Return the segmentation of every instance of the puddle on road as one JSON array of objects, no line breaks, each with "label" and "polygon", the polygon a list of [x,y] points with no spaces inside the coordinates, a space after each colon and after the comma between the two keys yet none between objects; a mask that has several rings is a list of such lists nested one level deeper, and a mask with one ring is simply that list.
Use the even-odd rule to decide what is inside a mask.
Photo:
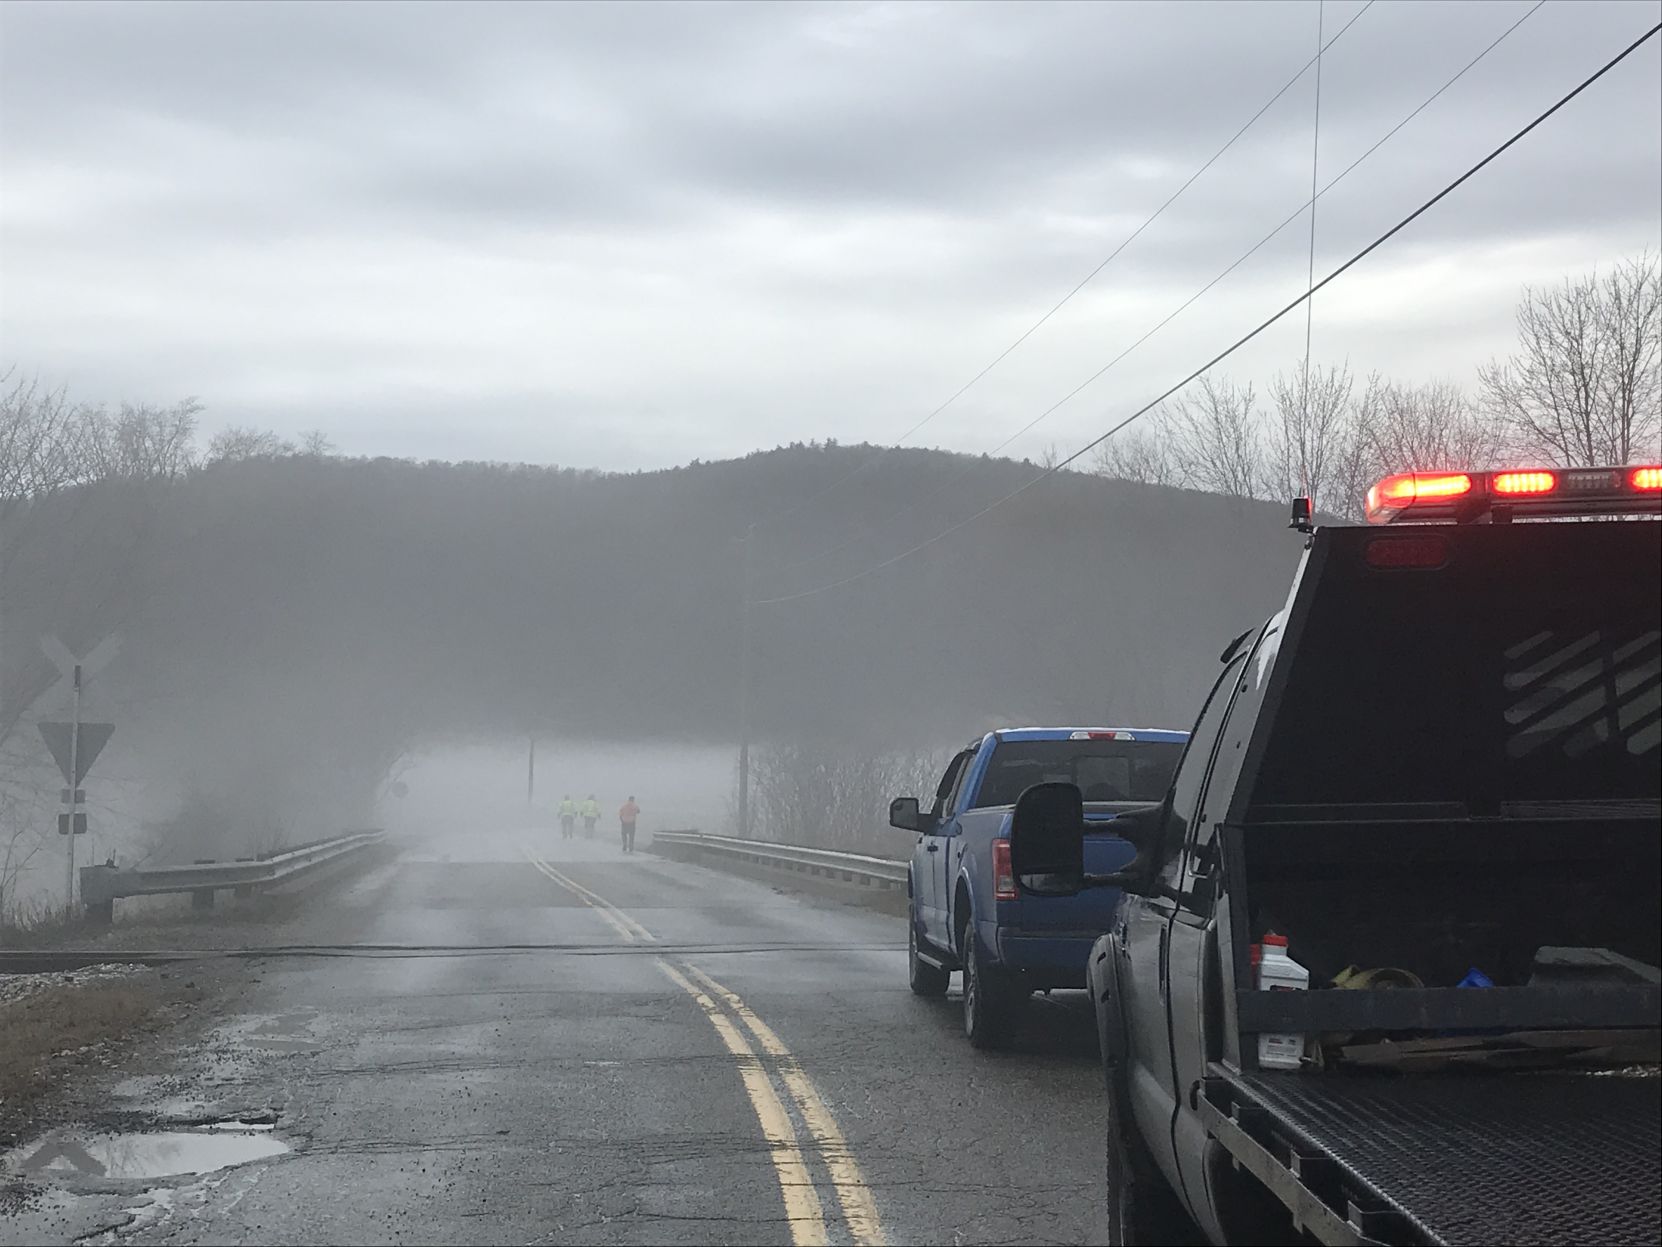
[{"label": "puddle on road", "polygon": [[291,1150],[287,1144],[275,1138],[269,1125],[240,1126],[227,1123],[195,1130],[81,1134],[71,1133],[55,1134],[8,1157],[6,1166],[14,1172],[37,1178],[88,1178],[110,1180],[150,1179],[202,1174],[283,1154]]}]

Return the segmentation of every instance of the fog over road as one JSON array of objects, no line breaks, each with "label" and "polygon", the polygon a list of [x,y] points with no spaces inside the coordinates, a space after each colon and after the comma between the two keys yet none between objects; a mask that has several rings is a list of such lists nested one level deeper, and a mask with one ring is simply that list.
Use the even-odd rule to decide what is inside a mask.
[{"label": "fog over road", "polygon": [[293,1150],[205,1176],[117,1183],[56,1176],[52,1209],[0,1221],[0,1237],[73,1239],[101,1229],[110,1242],[935,1243],[1100,1242],[1101,1119],[1094,1035],[1082,995],[1039,1001],[1023,1039],[1010,1054],[973,1053],[962,1038],[956,990],[946,1002],[915,999],[906,988],[902,919],[647,855],[622,856],[610,839],[563,841],[554,833],[527,830],[407,845],[401,856],[307,906],[307,942],[345,955],[295,955],[219,963],[230,1003],[209,1036],[174,1039],[157,1075],[129,1069],[117,1096],[134,1112],[277,1110],[274,1136]]}]

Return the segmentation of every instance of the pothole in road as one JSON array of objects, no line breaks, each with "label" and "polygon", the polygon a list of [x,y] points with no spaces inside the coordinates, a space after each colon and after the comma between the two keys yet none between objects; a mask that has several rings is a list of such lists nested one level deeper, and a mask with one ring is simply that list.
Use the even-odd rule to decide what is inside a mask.
[{"label": "pothole in road", "polygon": [[162,1178],[203,1174],[288,1153],[291,1147],[273,1135],[274,1123],[231,1120],[203,1124],[184,1130],[133,1132],[56,1132],[6,1157],[6,1168],[19,1175],[39,1179],[98,1179],[111,1181]]}]

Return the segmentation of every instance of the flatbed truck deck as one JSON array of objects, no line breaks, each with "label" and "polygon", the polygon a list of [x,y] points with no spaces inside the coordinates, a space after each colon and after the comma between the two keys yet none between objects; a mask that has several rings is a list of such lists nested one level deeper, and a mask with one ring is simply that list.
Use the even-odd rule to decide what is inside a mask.
[{"label": "flatbed truck deck", "polygon": [[1662,1219],[1662,1083],[1655,1070],[1444,1075],[1248,1073],[1213,1064],[1200,1092],[1200,1114],[1229,1153],[1292,1210],[1301,1229],[1327,1244],[1551,1244],[1556,1243],[1655,1244]]}]

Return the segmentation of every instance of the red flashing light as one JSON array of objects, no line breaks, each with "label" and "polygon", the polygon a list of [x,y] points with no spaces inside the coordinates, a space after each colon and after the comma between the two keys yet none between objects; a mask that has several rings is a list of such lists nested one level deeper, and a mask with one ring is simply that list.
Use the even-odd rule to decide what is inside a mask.
[{"label": "red flashing light", "polygon": [[994,900],[1017,900],[1019,895],[1013,872],[1009,839],[994,839],[992,844],[994,887]]},{"label": "red flashing light", "polygon": [[1506,496],[1538,496],[1551,493],[1558,488],[1558,477],[1552,472],[1543,470],[1511,471],[1497,473],[1491,478],[1490,487],[1495,494]]},{"label": "red flashing light", "polygon": [[1473,492],[1473,481],[1470,475],[1463,473],[1405,473],[1387,477],[1370,489],[1366,501],[1366,510],[1370,522],[1385,523],[1403,510],[1418,503],[1444,501],[1461,497]]},{"label": "red flashing light", "polygon": [[[1512,468],[1489,472],[1402,473],[1386,477],[1367,492],[1366,515],[1370,524],[1417,523],[1467,523],[1493,519],[1528,518],[1656,513],[1662,509],[1662,465],[1579,468]],[[1369,547],[1368,560],[1374,567],[1428,565],[1412,562],[1409,547]]]}]

